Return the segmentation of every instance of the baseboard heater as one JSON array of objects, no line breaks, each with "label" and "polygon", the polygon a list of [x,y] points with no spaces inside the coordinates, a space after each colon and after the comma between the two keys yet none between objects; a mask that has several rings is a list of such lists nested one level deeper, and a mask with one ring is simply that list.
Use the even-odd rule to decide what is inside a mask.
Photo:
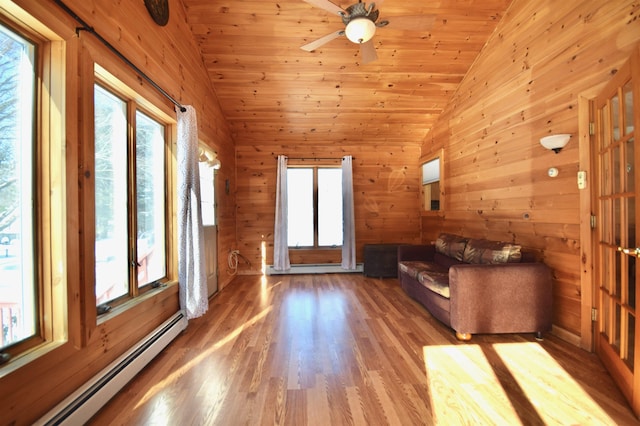
[{"label": "baseboard heater", "polygon": [[35,424],[40,425],[72,425],[85,424],[101,408],[177,336],[187,327],[187,319],[183,312],[179,311],[144,338],[127,352],[117,359],[50,411]]},{"label": "baseboard heater", "polygon": [[363,263],[357,264],[355,269],[351,270],[343,269],[340,264],[297,264],[291,265],[290,269],[286,270],[275,270],[271,264],[267,266],[266,274],[271,275],[305,274],[314,274],[337,273],[363,273]]}]

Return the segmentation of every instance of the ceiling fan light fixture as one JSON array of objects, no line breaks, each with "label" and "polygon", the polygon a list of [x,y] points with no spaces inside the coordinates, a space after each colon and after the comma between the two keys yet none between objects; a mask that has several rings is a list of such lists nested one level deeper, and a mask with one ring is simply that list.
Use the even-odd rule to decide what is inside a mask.
[{"label": "ceiling fan light fixture", "polygon": [[354,43],[358,44],[365,43],[371,39],[375,35],[376,26],[374,22],[368,18],[364,17],[360,17],[351,20],[346,26],[345,30],[345,34],[348,39]]}]

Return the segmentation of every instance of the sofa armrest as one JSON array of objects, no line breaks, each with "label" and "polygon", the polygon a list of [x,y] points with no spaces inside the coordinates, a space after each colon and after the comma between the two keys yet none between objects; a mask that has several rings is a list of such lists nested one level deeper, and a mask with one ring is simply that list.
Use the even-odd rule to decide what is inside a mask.
[{"label": "sofa armrest", "polygon": [[399,245],[397,251],[397,258],[398,262],[406,260],[408,261],[417,260],[432,261],[434,257],[435,251],[435,245]]},{"label": "sofa armrest", "polygon": [[451,266],[449,271],[451,327],[459,333],[506,333],[543,332],[548,331],[552,324],[552,279],[550,270],[544,263],[513,263],[509,264],[489,265],[464,264]]}]

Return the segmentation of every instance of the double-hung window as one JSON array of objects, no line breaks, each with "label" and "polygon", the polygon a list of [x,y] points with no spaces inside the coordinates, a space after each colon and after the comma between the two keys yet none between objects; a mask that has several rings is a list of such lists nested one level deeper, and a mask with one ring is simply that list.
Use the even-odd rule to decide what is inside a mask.
[{"label": "double-hung window", "polygon": [[95,281],[96,303],[100,308],[136,296],[146,289],[162,282],[167,274],[167,191],[166,124],[144,111],[137,103],[105,85],[94,84],[95,142],[94,158],[95,170]]},{"label": "double-hung window", "polygon": [[341,247],[343,242],[342,189],[342,168],[330,167],[288,167],[287,172],[288,226],[288,247],[300,248]]}]

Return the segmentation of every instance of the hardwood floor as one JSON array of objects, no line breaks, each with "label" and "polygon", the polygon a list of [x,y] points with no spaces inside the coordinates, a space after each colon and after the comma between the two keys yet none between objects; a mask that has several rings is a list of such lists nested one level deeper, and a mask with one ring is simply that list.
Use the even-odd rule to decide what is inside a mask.
[{"label": "hardwood floor", "polygon": [[251,425],[266,424],[316,425],[523,424],[636,424],[637,420],[597,357],[549,335],[540,343],[530,335],[478,335],[466,344],[457,342],[452,331],[441,324],[401,291],[396,279],[371,279],[358,274],[320,275],[240,276],[212,300],[208,314],[191,322],[186,330],[95,416],[91,424]]}]

